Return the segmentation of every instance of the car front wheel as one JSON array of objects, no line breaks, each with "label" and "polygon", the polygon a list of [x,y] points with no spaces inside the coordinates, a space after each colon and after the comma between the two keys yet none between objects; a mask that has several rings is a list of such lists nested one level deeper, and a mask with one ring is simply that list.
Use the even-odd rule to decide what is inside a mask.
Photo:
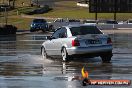
[{"label": "car front wheel", "polygon": [[30,29],[30,32],[34,32],[36,30]]},{"label": "car front wheel", "polygon": [[45,49],[46,48],[42,47],[42,58],[45,59],[47,58],[47,54]]},{"label": "car front wheel", "polygon": [[103,63],[109,63],[110,62],[113,55],[112,52],[108,52],[106,53],[105,53],[99,57],[101,57]]},{"label": "car front wheel", "polygon": [[68,57],[69,57],[67,52],[66,49],[67,48],[63,48],[61,52],[62,56],[62,60],[64,61],[68,61]]}]

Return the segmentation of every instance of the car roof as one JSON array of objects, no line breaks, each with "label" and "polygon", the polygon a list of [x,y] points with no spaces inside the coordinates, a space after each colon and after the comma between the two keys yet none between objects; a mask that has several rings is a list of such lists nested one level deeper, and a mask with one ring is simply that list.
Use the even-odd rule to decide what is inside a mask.
[{"label": "car roof", "polygon": [[96,27],[96,25],[92,24],[71,24],[73,25],[63,26],[61,27],[70,27],[68,28],[74,27],[87,26],[92,26]]}]

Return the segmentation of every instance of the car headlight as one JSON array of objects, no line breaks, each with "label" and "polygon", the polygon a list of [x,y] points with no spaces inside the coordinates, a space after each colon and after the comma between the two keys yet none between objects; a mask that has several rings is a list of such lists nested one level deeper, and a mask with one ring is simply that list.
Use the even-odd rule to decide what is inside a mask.
[{"label": "car headlight", "polygon": [[46,26],[47,27],[48,27],[47,23]]},{"label": "car headlight", "polygon": [[35,24],[31,24],[31,27],[35,26]]}]

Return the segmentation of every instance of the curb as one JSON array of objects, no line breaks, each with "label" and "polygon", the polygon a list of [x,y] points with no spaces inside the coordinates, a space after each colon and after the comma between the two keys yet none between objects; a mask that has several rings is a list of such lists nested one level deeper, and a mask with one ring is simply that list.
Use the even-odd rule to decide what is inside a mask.
[{"label": "curb", "polygon": [[28,30],[17,30],[16,33],[17,34],[19,35],[24,34],[28,34],[32,33]]}]

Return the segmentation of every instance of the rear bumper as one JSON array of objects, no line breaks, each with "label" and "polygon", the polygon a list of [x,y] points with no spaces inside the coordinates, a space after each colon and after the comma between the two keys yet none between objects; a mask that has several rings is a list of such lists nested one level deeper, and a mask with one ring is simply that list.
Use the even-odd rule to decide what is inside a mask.
[{"label": "rear bumper", "polygon": [[105,45],[103,46],[97,46],[83,47],[78,47],[66,48],[67,50],[68,55],[77,55],[90,54],[94,54],[98,53],[99,54],[100,53],[112,51],[112,45]]}]

